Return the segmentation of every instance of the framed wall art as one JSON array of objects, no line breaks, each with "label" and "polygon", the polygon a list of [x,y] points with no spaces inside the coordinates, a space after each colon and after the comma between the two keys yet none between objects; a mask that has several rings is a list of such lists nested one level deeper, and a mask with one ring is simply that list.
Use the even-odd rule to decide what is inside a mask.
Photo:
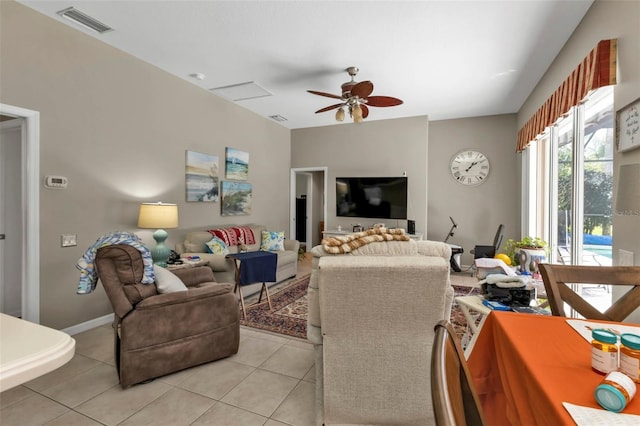
[{"label": "framed wall art", "polygon": [[251,214],[252,200],[252,184],[247,182],[223,181],[222,184],[222,190],[221,213],[222,216],[232,216],[247,215]]},{"label": "framed wall art", "polygon": [[246,181],[248,177],[249,165],[249,153],[232,148],[226,147],[225,166],[226,166],[225,175],[226,179]]},{"label": "framed wall art", "polygon": [[617,147],[619,152],[628,151],[633,149],[640,148],[640,97],[631,103],[617,111],[616,116],[616,138]]},{"label": "framed wall art", "polygon": [[186,196],[186,201],[201,202],[219,202],[219,196],[218,156],[191,151],[186,151],[185,168]]}]

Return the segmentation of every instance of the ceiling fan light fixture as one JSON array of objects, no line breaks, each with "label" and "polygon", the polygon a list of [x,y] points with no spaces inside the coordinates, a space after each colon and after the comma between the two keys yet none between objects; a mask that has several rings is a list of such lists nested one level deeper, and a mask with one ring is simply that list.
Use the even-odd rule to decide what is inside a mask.
[{"label": "ceiling fan light fixture", "polygon": [[353,115],[354,122],[361,122],[363,118],[362,109],[359,104],[356,104],[352,109],[352,117]]},{"label": "ceiling fan light fixture", "polygon": [[342,101],[336,104],[327,106],[316,111],[316,114],[332,110],[337,109],[335,116],[337,122],[342,122],[347,110],[354,123],[359,123],[369,116],[369,107],[387,107],[401,105],[402,100],[388,96],[370,96],[373,91],[374,87],[373,83],[368,80],[360,82],[355,82],[355,76],[358,71],[358,67],[348,67],[347,71],[351,77],[351,81],[341,84],[342,91],[341,95],[337,95],[325,92],[312,90],[306,90],[312,94]]}]

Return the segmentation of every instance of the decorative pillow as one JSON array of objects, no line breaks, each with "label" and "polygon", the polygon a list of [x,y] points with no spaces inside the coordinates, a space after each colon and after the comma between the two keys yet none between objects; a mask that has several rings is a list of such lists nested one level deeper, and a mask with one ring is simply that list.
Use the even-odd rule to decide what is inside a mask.
[{"label": "decorative pillow", "polygon": [[211,236],[217,237],[223,241],[227,246],[227,247],[231,246],[235,246],[239,244],[236,233],[234,232],[232,228],[220,228],[216,229],[211,229],[207,231],[213,235]]},{"label": "decorative pillow", "polygon": [[262,238],[261,245],[260,249],[266,251],[284,251],[284,231],[279,231],[275,232],[271,231],[262,231]]},{"label": "decorative pillow", "polygon": [[224,241],[217,237],[213,237],[211,240],[206,243],[206,248],[208,253],[220,255],[225,255],[229,254],[229,250],[227,246]]},{"label": "decorative pillow", "polygon": [[256,243],[254,234],[252,229],[248,226],[239,226],[231,228],[236,235],[239,244],[252,245]]},{"label": "decorative pillow", "polygon": [[162,267],[160,267],[154,264],[153,267],[155,275],[155,282],[157,289],[159,293],[167,293],[183,291],[187,291],[188,289],[180,279],[180,278],[168,270]]}]

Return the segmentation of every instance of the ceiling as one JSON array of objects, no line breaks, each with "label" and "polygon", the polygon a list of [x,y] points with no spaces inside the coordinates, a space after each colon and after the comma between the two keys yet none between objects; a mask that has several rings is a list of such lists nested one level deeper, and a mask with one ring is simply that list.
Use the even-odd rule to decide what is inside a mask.
[{"label": "ceiling", "polygon": [[[279,124],[292,129],[336,124],[333,110],[315,115],[315,111],[339,101],[306,93],[307,88],[340,95],[340,85],[350,79],[345,69],[350,66],[360,67],[356,81],[370,80],[375,84],[373,95],[393,96],[405,101],[400,107],[372,108],[366,121],[427,115],[433,120],[490,115],[517,112],[583,17],[594,0],[412,1],[332,1],[310,0],[286,1],[173,1],[19,0],[23,4],[156,66],[205,90],[253,81],[272,95],[246,100],[237,100],[237,104],[264,117],[279,115],[288,119]],[[72,6],[114,29],[101,35],[60,17],[55,13]],[[191,76],[196,72],[205,75],[201,81]]]}]

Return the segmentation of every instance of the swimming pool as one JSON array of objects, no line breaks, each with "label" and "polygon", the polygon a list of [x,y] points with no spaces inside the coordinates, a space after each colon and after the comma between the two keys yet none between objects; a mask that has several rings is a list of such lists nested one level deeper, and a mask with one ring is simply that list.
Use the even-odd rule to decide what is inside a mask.
[{"label": "swimming pool", "polygon": [[584,251],[588,251],[596,254],[602,256],[612,259],[612,246],[600,245],[584,245],[583,247]]}]

